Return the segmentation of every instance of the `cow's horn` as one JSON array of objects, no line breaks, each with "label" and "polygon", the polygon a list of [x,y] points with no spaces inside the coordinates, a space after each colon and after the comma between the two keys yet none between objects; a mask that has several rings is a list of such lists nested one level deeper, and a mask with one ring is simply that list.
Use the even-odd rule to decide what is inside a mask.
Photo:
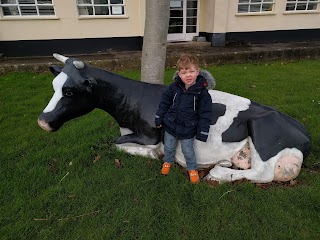
[{"label": "cow's horn", "polygon": [[60,61],[64,63],[66,63],[66,62],[68,58],[69,57],[66,57],[62,55],[55,53],[54,52],[53,57]]},{"label": "cow's horn", "polygon": [[74,60],[73,62],[74,66],[78,69],[83,69],[85,66],[84,62],[78,60]]}]

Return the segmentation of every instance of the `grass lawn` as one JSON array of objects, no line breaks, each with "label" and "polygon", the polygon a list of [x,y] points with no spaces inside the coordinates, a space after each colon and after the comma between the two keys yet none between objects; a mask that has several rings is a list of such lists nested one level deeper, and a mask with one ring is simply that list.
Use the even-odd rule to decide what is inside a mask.
[{"label": "grass lawn", "polygon": [[[0,239],[175,239],[320,239],[320,157],[320,61],[307,60],[297,62],[274,62],[270,63],[227,65],[207,67],[216,79],[217,83],[216,89],[242,96],[263,104],[273,106],[303,123],[312,134],[312,152],[306,160],[294,186],[272,184],[266,188],[246,182],[235,184],[229,183],[213,186],[203,183],[193,186],[179,168],[175,167],[167,178],[160,175],[161,161],[127,154],[116,150],[113,143],[119,135],[118,125],[110,115],[98,109],[82,117],[69,121],[56,133],[47,133],[38,127],[37,118],[53,95],[52,85],[53,74],[11,73],[0,77]],[[139,79],[139,72],[120,72],[130,78]],[[166,71],[166,83],[170,83],[174,70],[170,69]],[[122,165],[115,164],[116,159],[120,160]]]}]

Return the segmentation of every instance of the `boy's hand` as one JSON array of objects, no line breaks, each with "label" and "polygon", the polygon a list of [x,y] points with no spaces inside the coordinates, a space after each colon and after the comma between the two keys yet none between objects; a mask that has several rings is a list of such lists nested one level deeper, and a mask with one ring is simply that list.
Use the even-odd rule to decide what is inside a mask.
[{"label": "boy's hand", "polygon": [[163,125],[160,125],[156,126],[156,128],[161,128],[162,126]]}]

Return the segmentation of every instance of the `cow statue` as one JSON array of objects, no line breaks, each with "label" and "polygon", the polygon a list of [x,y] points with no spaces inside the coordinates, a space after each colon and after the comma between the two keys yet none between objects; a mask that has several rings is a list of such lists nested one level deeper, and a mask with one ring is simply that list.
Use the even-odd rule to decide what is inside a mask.
[{"label": "cow statue", "polygon": [[[301,123],[271,107],[265,106],[242,97],[215,90],[208,90],[212,98],[213,117],[207,142],[195,140],[194,145],[199,168],[212,168],[204,179],[217,181],[221,183],[244,179],[257,183],[267,183],[273,181],[289,181],[297,177],[300,171],[303,161],[310,152],[311,144],[309,133]],[[116,146],[131,154],[137,154],[155,158],[163,154],[162,133],[155,125],[154,119],[162,94],[167,87],[163,85],[153,84],[132,80],[108,71],[89,66],[82,61],[57,54],[52,54],[56,59],[64,63],[64,67],[51,65],[50,70],[55,76],[53,83],[54,95],[38,118],[38,123],[41,128],[47,131],[56,131],[67,121],[88,113],[96,108],[102,109],[110,114],[119,124],[121,135],[116,141]],[[187,167],[181,150],[181,146],[178,144],[176,154],[176,162],[183,167]],[[209,72],[201,71],[208,81],[214,81]]]}]

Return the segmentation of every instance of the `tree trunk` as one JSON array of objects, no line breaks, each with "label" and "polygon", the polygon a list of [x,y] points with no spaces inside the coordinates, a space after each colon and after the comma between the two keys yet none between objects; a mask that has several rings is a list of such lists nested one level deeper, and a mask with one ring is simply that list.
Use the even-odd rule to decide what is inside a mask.
[{"label": "tree trunk", "polygon": [[145,28],[144,33],[142,54],[141,67],[141,80],[145,82],[163,84],[164,80],[164,76],[166,56],[167,38],[169,24],[170,8],[170,0],[146,0],[146,9]]}]

